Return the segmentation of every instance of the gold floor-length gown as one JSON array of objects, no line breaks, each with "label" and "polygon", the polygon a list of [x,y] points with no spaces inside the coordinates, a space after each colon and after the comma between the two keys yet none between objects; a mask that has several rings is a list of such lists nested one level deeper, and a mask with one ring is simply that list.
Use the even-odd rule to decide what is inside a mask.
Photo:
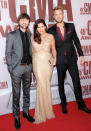
[{"label": "gold floor-length gown", "polygon": [[33,71],[36,78],[37,83],[36,98],[36,104],[34,118],[35,118],[35,122],[36,124],[39,123],[44,122],[47,120],[45,119],[50,119],[55,117],[54,112],[53,114],[52,101],[52,97],[50,84],[53,70],[53,65],[52,67],[49,63],[49,61],[52,57],[51,50],[51,40],[48,38],[44,38],[41,43],[42,44],[39,44],[33,40],[32,41],[33,58]]}]

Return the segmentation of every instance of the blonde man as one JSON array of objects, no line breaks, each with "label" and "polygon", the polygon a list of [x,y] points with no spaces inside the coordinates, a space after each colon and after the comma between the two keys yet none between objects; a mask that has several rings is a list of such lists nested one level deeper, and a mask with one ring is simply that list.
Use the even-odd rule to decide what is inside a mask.
[{"label": "blonde man", "polygon": [[[91,109],[90,111],[86,106],[84,100],[83,102],[82,93],[80,82],[78,69],[77,62],[77,57],[75,48],[76,47],[77,50],[79,55],[80,60],[80,64],[83,65],[84,63],[84,57],[80,42],[78,36],[77,36],[75,28],[73,23],[67,23],[63,21],[64,17],[64,11],[62,7],[58,6],[53,9],[53,15],[54,19],[56,22],[57,23],[50,28],[49,28],[48,32],[52,34],[54,34],[53,35],[55,39],[56,48],[57,52],[57,61],[56,68],[57,66],[58,83],[59,93],[61,101],[62,109],[62,111],[65,115],[67,112],[67,105],[65,92],[64,87],[64,81],[66,73],[67,69],[68,70],[72,79],[73,84],[74,88],[74,92],[76,100],[78,105],[78,109],[85,111],[87,113],[91,113]],[[73,46],[75,45],[75,47]]]}]

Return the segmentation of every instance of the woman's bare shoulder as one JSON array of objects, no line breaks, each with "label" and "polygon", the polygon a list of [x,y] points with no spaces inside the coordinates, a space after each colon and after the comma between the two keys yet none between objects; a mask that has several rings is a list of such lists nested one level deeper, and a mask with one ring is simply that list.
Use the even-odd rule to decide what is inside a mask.
[{"label": "woman's bare shoulder", "polygon": [[51,39],[53,39],[55,37],[51,34],[47,33],[48,37]]}]

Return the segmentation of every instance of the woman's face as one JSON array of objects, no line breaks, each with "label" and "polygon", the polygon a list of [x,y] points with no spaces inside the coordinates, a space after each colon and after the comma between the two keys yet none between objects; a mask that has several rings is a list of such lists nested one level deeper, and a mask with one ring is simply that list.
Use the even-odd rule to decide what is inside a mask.
[{"label": "woman's face", "polygon": [[45,33],[46,26],[42,23],[39,23],[37,29],[38,33],[42,34]]}]

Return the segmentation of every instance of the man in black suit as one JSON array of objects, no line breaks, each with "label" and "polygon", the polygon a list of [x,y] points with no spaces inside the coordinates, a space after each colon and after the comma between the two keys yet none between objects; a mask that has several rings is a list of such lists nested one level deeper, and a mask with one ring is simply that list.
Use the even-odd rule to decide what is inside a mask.
[{"label": "man in black suit", "polygon": [[75,29],[74,24],[70,23],[66,23],[63,21],[64,15],[63,8],[59,6],[58,6],[53,9],[53,15],[54,19],[56,22],[56,24],[50,28],[48,30],[49,33],[53,34],[53,35],[55,39],[57,54],[57,61],[56,68],[57,66],[58,83],[60,99],[61,99],[62,111],[63,113],[67,113],[67,105],[65,93],[64,88],[64,81],[66,73],[67,69],[68,70],[72,79],[73,84],[74,88],[74,92],[76,100],[78,105],[78,109],[85,111],[87,113],[91,113],[91,109],[90,111],[86,106],[84,101],[82,97],[82,92],[80,82],[78,69],[77,62],[77,57],[75,48],[75,46],[79,55],[80,60],[80,64],[83,65],[84,63],[84,58],[80,42],[77,36]]}]

